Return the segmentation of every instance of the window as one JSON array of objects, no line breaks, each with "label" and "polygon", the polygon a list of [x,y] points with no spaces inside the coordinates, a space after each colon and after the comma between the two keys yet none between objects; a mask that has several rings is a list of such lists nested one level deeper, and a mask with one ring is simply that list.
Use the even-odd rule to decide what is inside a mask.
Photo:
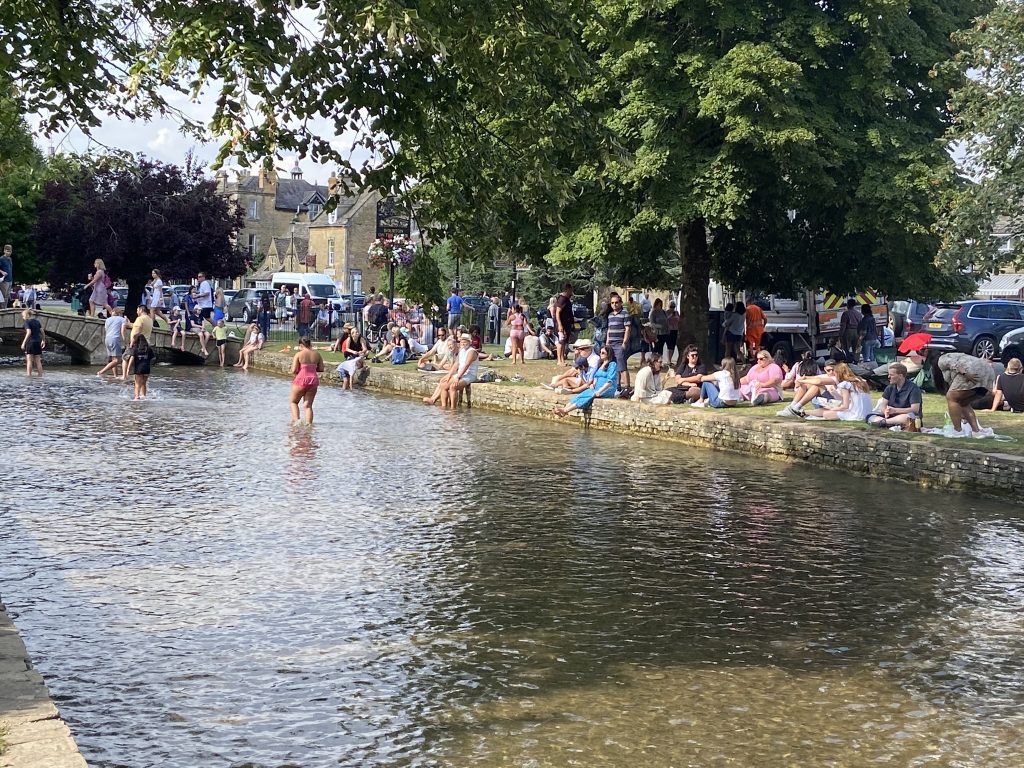
[{"label": "window", "polygon": [[335,238],[329,238],[328,241],[327,264],[328,267],[333,267],[335,264]]},{"label": "window", "polygon": [[362,293],[362,279],[361,270],[350,270],[350,292],[353,296]]},{"label": "window", "polygon": [[251,220],[257,220],[259,217],[259,202],[258,198],[251,200],[249,205],[248,212],[248,218]]},{"label": "window", "polygon": [[256,234],[248,234],[248,254],[251,256],[255,256],[257,252],[257,246],[258,242]]},{"label": "window", "polygon": [[977,304],[972,307],[968,314],[972,319],[987,319],[991,317],[991,305],[983,304]]},{"label": "window", "polygon": [[1005,320],[1018,320],[1018,313],[1012,305],[1004,304],[998,304],[993,306],[992,304],[990,316],[992,319]]},{"label": "window", "polygon": [[321,205],[317,203],[313,203],[309,205],[308,215],[310,220],[315,219],[320,213],[322,209]]}]

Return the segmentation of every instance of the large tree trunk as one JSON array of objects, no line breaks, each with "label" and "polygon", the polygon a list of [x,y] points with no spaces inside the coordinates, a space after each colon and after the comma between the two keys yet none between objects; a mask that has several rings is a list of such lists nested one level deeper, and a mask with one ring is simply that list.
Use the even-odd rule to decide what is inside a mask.
[{"label": "large tree trunk", "polygon": [[696,344],[701,353],[701,359],[709,366],[716,362],[708,358],[708,286],[710,278],[710,261],[705,220],[699,219],[677,225],[678,245],[681,263],[681,288],[679,345],[680,349],[691,343]]},{"label": "large tree trunk", "polygon": [[134,320],[137,315],[137,308],[142,302],[144,288],[148,278],[144,276],[140,277],[136,276],[129,276],[126,280],[128,287],[128,292],[125,309],[125,314],[129,319]]}]

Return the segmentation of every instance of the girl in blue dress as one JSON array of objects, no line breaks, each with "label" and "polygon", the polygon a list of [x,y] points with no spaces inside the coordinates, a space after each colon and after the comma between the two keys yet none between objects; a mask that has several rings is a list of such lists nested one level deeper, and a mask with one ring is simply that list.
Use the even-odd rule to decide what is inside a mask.
[{"label": "girl in blue dress", "polygon": [[554,407],[553,412],[559,416],[564,416],[577,409],[581,410],[587,408],[595,398],[611,398],[615,396],[618,380],[618,369],[616,363],[612,358],[612,350],[607,346],[603,346],[599,353],[600,362],[589,388],[573,397],[565,407]]}]

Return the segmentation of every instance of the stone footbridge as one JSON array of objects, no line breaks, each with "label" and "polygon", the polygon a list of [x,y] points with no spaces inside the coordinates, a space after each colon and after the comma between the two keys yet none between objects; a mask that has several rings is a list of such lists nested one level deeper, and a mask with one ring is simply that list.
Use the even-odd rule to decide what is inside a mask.
[{"label": "stone footbridge", "polygon": [[[64,346],[75,362],[94,364],[101,364],[108,361],[104,341],[104,323],[102,319],[52,311],[40,311],[35,315],[42,325],[50,348],[54,341]],[[193,334],[187,336],[183,351],[177,347],[171,347],[171,331],[155,329],[152,338],[152,344],[160,360],[180,364],[202,365],[209,361],[217,365],[216,342],[211,339],[206,346],[211,355],[203,356],[198,338]],[[21,309],[0,311],[0,335],[6,345],[20,346],[24,333]],[[237,361],[242,339],[229,338],[226,353],[227,363],[232,364]]]}]

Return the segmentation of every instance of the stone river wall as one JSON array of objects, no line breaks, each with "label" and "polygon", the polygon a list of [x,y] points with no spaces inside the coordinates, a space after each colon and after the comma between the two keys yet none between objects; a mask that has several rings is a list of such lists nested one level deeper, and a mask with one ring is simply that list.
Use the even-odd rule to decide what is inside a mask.
[{"label": "stone river wall", "polygon": [[[587,417],[569,416],[565,420],[569,428],[590,427],[673,441],[704,448],[750,454],[769,459],[802,463],[851,473],[905,481],[926,487],[950,489],[1004,498],[1020,504],[1024,485],[1024,457],[943,445],[915,436],[796,421],[784,421],[733,412],[725,413],[681,407],[656,407],[616,400],[596,401]],[[551,408],[567,399],[545,390],[507,383],[473,385],[472,406],[552,421]],[[363,387],[408,396],[421,397],[430,394],[437,383],[437,375],[415,372],[415,368],[372,366],[363,370]],[[258,354],[255,366],[262,370],[288,375],[292,356],[275,353]],[[336,383],[339,379],[330,364],[323,380]]]},{"label": "stone river wall", "polygon": [[0,768],[87,768],[86,762],[79,752],[76,744],[66,724],[62,721],[40,674],[34,670],[25,647],[4,607],[0,603]]}]

